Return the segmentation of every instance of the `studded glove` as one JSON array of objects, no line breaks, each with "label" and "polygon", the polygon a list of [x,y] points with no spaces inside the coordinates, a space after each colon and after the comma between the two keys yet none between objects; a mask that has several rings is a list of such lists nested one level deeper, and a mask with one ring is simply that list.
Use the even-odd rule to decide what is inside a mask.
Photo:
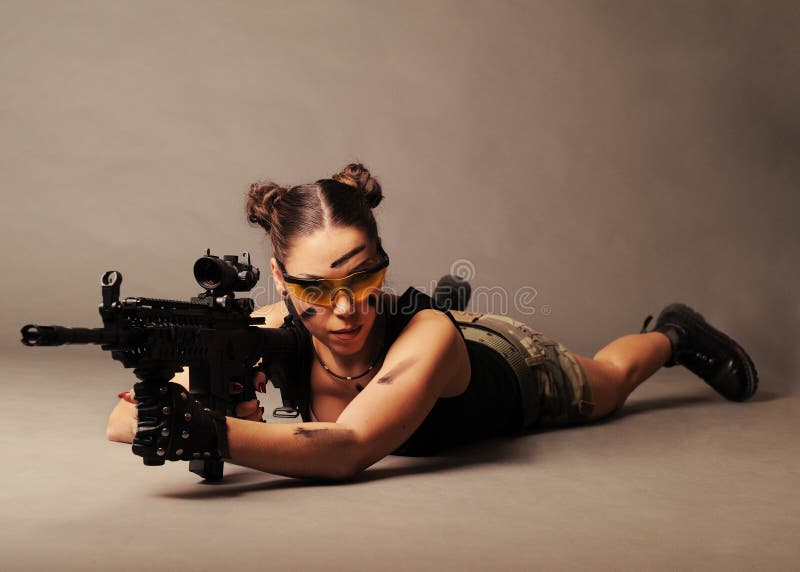
[{"label": "studded glove", "polygon": [[205,407],[184,388],[178,384],[166,382],[160,383],[147,383],[139,382],[134,385],[135,397],[137,401],[138,419],[137,431],[133,440],[133,453],[142,457],[145,465],[162,465],[166,459],[170,461],[204,459],[221,459],[230,458],[227,436],[227,428],[225,416]]}]

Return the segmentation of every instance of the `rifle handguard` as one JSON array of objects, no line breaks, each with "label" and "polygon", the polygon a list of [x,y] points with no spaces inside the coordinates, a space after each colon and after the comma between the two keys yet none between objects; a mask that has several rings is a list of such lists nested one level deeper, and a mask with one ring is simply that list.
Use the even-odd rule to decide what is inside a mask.
[{"label": "rifle handguard", "polygon": [[149,383],[139,382],[134,385],[135,397],[138,402],[138,427],[133,442],[133,453],[142,457],[145,465],[162,465],[166,461],[209,459],[223,459],[230,458],[227,436],[226,416],[205,407],[179,384],[167,382],[159,383]]}]

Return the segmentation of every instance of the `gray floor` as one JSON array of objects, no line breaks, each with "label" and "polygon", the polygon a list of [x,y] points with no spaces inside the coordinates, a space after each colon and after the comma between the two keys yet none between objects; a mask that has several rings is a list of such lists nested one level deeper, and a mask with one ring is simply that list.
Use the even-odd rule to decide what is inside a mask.
[{"label": "gray floor", "polygon": [[543,432],[456,450],[446,456],[424,459],[390,457],[373,466],[352,484],[320,485],[229,466],[224,484],[204,485],[179,462],[159,468],[144,467],[126,445],[105,441],[105,421],[118,392],[131,386],[132,374],[95,348],[26,348],[0,359],[3,469],[1,493],[0,570],[204,570],[208,569],[389,570],[599,569],[605,570],[796,570],[800,523],[798,421],[800,398],[772,393],[767,379],[752,403],[727,403],[685,370],[662,370],[632,396],[622,416],[594,425]]}]

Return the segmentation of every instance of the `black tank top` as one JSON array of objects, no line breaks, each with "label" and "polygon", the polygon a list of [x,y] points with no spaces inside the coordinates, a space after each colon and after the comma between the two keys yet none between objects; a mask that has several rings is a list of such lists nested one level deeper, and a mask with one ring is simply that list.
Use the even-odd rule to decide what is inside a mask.
[{"label": "black tank top", "polygon": [[[410,456],[431,455],[444,448],[513,433],[519,430],[522,424],[522,412],[520,392],[515,374],[503,356],[488,347],[470,340],[465,340],[471,367],[471,375],[467,389],[459,396],[439,398],[430,412],[416,430],[393,454]],[[384,347],[389,348],[416,313],[424,309],[435,308],[431,297],[410,286],[396,301],[380,309],[387,312]],[[304,421],[310,421],[310,368],[313,358],[310,334],[298,319],[290,314],[282,327],[298,327],[304,342],[301,348],[302,361],[290,373],[292,381],[298,380],[300,385],[294,388],[293,397]],[[449,311],[445,313],[458,329],[458,324]]]}]

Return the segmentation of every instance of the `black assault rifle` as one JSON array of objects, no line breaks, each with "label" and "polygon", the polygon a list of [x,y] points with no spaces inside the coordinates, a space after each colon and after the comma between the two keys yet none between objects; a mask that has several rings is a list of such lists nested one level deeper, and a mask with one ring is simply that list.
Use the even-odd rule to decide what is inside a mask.
[{"label": "black assault rifle", "polygon": [[[249,253],[245,252],[241,263],[236,255],[212,256],[209,248],[205,255],[194,263],[194,277],[205,291],[187,301],[135,297],[119,299],[122,276],[118,271],[106,271],[101,278],[102,302],[99,308],[104,328],[75,328],[28,324],[21,329],[22,343],[28,346],[53,346],[67,344],[99,344],[126,368],[133,368],[133,373],[144,385],[144,391],[137,390],[136,398],[148,399],[185,366],[189,367],[190,391],[202,404],[224,415],[233,415],[237,402],[256,398],[252,380],[259,367],[253,367],[260,358],[281,359],[298,355],[302,342],[294,328],[260,328],[266,319],[250,317],[255,307],[252,298],[235,298],[235,292],[249,292],[259,280],[260,270],[251,265]],[[223,460],[198,458],[190,461],[189,470],[210,481],[219,480],[223,474]],[[144,465],[164,465],[164,456],[143,456]],[[275,416],[297,416],[295,411],[290,407],[276,409]],[[244,388],[240,393],[233,392],[236,382]],[[144,427],[150,420],[139,418],[139,426]]]}]

